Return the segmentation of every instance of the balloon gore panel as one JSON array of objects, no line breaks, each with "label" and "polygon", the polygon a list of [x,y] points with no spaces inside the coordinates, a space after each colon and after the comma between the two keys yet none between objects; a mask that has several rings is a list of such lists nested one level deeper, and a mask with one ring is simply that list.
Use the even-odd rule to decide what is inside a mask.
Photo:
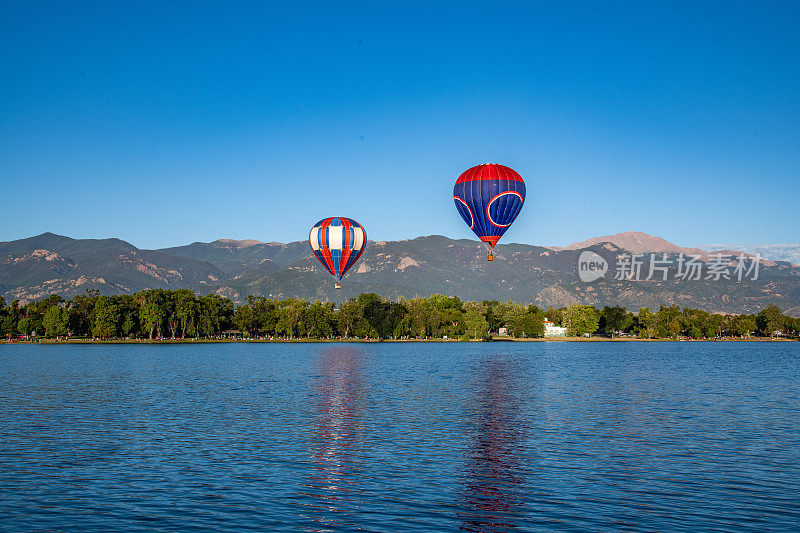
[{"label": "balloon gore panel", "polygon": [[312,250],[316,258],[330,274],[340,279],[358,259],[363,252],[366,239],[366,234],[362,226],[354,220],[346,217],[332,217],[321,220],[311,228],[309,239]]},{"label": "balloon gore panel", "polygon": [[514,221],[521,210],[524,203],[526,191],[525,184],[521,176],[511,168],[496,164],[484,164],[471,168],[463,173],[455,183],[453,192],[456,208],[465,222],[481,240],[487,243],[493,248],[499,239]]}]

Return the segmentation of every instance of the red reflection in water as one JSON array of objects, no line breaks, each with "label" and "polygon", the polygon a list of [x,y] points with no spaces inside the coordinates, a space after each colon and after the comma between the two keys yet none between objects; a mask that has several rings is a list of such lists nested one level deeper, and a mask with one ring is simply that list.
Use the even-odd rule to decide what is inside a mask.
[{"label": "red reflection in water", "polygon": [[363,394],[362,357],[361,352],[348,348],[334,348],[322,352],[319,357],[319,375],[315,382],[315,390],[317,398],[311,450],[315,468],[308,484],[312,497],[319,502],[320,515],[312,517],[325,530],[340,525],[334,515],[343,513],[343,504],[349,500],[353,487],[353,471],[357,461],[356,448],[359,444],[361,409]]},{"label": "red reflection in water", "polygon": [[504,360],[491,360],[481,367],[476,382],[476,392],[469,410],[469,436],[462,506],[467,510],[462,515],[461,530],[480,532],[508,531],[519,526],[515,513],[522,505],[522,497],[519,488],[521,478],[518,473],[521,462],[519,455],[519,446],[523,429],[519,422],[519,391],[516,372]]}]

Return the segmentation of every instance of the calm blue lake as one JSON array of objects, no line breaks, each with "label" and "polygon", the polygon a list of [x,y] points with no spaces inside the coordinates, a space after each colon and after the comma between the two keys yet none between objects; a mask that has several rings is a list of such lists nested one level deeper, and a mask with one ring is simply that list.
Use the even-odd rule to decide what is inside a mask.
[{"label": "calm blue lake", "polygon": [[732,531],[796,530],[800,524],[800,343],[549,343],[279,344],[0,346],[0,529],[4,531],[382,531],[703,530]]}]

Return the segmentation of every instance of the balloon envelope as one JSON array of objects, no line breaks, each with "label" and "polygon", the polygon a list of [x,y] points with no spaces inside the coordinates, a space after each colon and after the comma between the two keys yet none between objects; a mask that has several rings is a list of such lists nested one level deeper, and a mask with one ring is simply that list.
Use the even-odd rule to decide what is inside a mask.
[{"label": "balloon envelope", "polygon": [[511,168],[497,164],[483,164],[471,168],[461,174],[454,186],[454,202],[459,213],[467,224],[482,241],[492,249],[518,215],[524,203],[526,191],[525,183],[520,175]]},{"label": "balloon envelope", "polygon": [[367,238],[364,229],[359,223],[352,219],[344,217],[331,217],[319,221],[311,228],[309,240],[314,255],[327,271],[339,280],[358,259],[364,250]]}]

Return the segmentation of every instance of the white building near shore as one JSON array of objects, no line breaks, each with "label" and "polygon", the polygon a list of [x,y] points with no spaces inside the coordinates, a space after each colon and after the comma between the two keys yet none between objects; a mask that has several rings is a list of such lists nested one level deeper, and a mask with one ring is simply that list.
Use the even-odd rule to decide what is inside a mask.
[{"label": "white building near shore", "polygon": [[567,328],[563,327],[555,326],[555,324],[549,320],[545,319],[544,324],[545,328],[544,337],[566,337]]}]

